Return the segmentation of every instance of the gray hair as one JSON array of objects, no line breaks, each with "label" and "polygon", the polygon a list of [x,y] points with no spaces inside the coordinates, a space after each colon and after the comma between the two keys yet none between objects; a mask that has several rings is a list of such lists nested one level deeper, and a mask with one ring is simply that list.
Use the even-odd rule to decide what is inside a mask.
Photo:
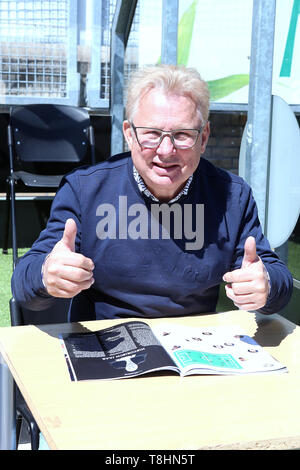
[{"label": "gray hair", "polygon": [[194,102],[204,121],[207,121],[209,114],[209,92],[207,84],[201,77],[197,70],[193,68],[188,68],[178,65],[159,65],[155,66],[148,66],[135,70],[131,76],[127,92],[126,117],[128,120],[132,120],[134,115],[137,110],[141,97],[153,88],[161,89],[165,93],[173,92],[177,94],[190,97]]}]

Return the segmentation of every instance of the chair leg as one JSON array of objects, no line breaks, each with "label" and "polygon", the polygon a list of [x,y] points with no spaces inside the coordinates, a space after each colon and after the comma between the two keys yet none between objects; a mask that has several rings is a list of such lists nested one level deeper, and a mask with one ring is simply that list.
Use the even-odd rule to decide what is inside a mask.
[{"label": "chair leg", "polygon": [[11,198],[10,189],[10,185],[8,182],[7,186],[6,197],[6,213],[5,218],[6,216],[5,223],[5,228],[3,244],[3,254],[8,254],[8,243],[9,233],[10,213],[10,196]]},{"label": "chair leg", "polygon": [[17,414],[16,419],[16,447],[18,450],[18,446],[19,444],[21,431],[22,423],[22,416]]},{"label": "chair leg", "polygon": [[39,438],[40,432],[40,431],[35,421],[33,420],[28,419],[20,414],[17,414],[16,425],[16,445],[18,450],[19,440],[20,440],[21,428],[23,420],[26,422],[28,431],[30,435],[30,438],[31,450],[38,450],[39,448],[40,436]]},{"label": "chair leg", "polygon": [[10,200],[11,218],[12,236],[12,240],[13,262],[13,269],[15,269],[18,259],[17,237],[16,218],[15,197],[15,189],[14,185],[15,183],[13,178],[10,178],[9,182],[10,186],[10,195],[11,195]]},{"label": "chair leg", "polygon": [[39,446],[40,436],[40,431],[38,425],[35,420],[28,407],[19,389],[15,383],[15,391],[16,415],[16,444],[18,448],[21,429],[21,424],[22,422],[26,423],[27,429],[30,436],[31,448],[33,450],[38,450]]},{"label": "chair leg", "polygon": [[39,448],[39,444],[40,436],[39,438],[40,433],[39,429],[36,423],[31,421],[30,426],[31,445],[31,449],[34,450],[38,450]]}]

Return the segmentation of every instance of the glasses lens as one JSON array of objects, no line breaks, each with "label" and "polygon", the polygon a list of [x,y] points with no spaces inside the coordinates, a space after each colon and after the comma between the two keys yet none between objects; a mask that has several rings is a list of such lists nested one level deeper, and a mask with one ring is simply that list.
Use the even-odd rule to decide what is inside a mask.
[{"label": "glasses lens", "polygon": [[153,148],[159,145],[160,140],[162,133],[161,131],[155,129],[145,128],[136,128],[136,132],[137,138],[141,146],[148,148]]},{"label": "glasses lens", "polygon": [[189,148],[195,145],[197,138],[198,134],[198,130],[180,130],[172,133],[173,135],[174,143],[176,147],[182,149]]}]

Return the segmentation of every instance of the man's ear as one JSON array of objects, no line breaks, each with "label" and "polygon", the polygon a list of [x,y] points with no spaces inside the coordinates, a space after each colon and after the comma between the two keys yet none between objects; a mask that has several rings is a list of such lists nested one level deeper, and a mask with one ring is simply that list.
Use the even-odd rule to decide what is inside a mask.
[{"label": "man's ear", "polygon": [[205,152],[206,148],[210,133],[210,124],[208,120],[202,132],[200,137],[201,139],[201,154],[203,154]]},{"label": "man's ear", "polygon": [[127,143],[129,148],[131,149],[132,148],[133,140],[132,129],[128,120],[125,120],[123,123],[123,134],[125,139]]}]

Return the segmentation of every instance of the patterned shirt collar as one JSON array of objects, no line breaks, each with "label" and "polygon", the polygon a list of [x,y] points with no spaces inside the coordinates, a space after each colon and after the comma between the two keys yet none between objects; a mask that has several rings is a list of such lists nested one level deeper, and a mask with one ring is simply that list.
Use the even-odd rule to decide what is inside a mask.
[{"label": "patterned shirt collar", "polygon": [[[145,184],[142,178],[139,174],[137,170],[133,164],[133,174],[134,178],[137,183],[139,189],[142,193],[156,202],[160,202],[159,201],[149,190]],[[173,203],[177,201],[183,196],[187,195],[190,185],[193,179],[193,175],[191,175],[188,179],[184,187],[176,197],[169,201],[169,203]]]}]

